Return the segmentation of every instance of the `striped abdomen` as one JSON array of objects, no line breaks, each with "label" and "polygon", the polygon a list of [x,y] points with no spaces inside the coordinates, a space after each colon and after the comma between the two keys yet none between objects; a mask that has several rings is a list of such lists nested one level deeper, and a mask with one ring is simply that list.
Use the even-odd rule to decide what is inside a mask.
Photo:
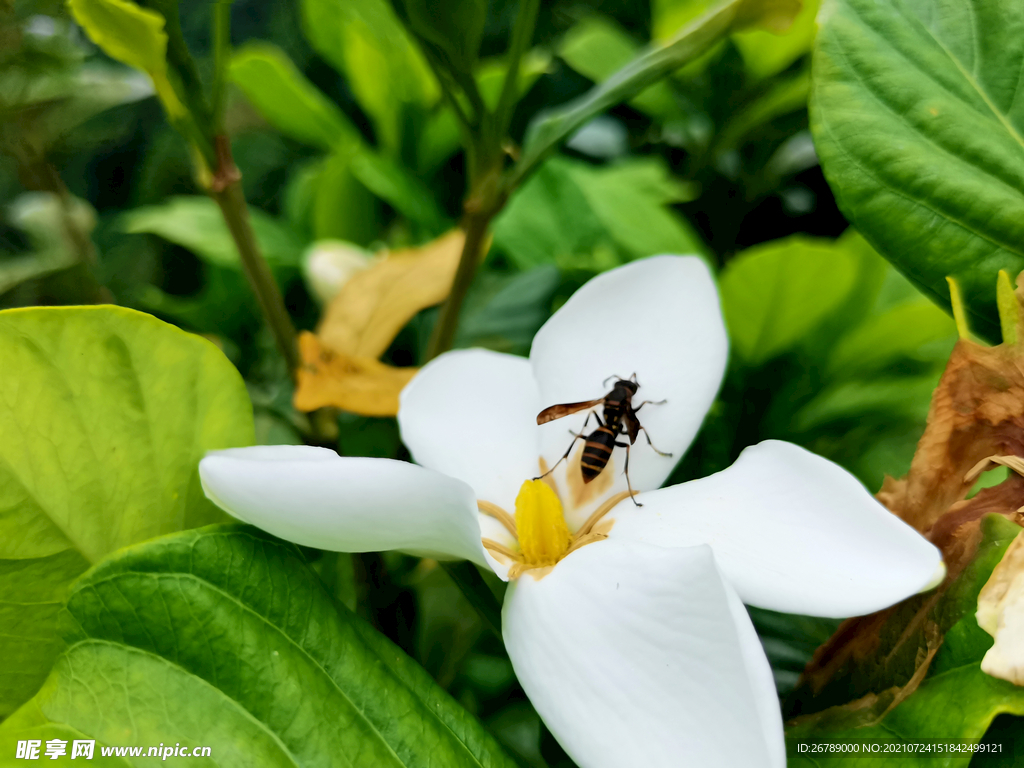
[{"label": "striped abdomen", "polygon": [[608,426],[602,426],[588,436],[585,445],[581,459],[581,467],[584,483],[588,483],[600,474],[607,464],[614,448],[616,436]]}]

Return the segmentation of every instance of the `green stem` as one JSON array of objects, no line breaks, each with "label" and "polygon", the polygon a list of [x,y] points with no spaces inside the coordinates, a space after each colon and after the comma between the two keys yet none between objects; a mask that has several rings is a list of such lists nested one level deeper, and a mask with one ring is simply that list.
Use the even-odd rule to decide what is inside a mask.
[{"label": "green stem", "polygon": [[226,88],[227,70],[231,53],[230,32],[230,18],[231,4],[227,2],[215,2],[213,12],[213,20],[212,31],[214,50],[214,76],[211,91],[211,106],[213,122],[217,132],[223,132],[223,120]]},{"label": "green stem", "polygon": [[502,639],[501,628],[501,607],[494,595],[475,566],[467,561],[454,562],[446,561],[440,562],[441,566],[475,609],[486,627],[500,640]]},{"label": "green stem", "polygon": [[507,67],[501,93],[493,120],[495,140],[500,144],[507,132],[518,97],[518,83],[522,59],[532,40],[540,3],[540,0],[520,0],[519,10],[512,33],[508,54]]},{"label": "green stem", "polygon": [[431,360],[451,348],[454,339],[461,308],[482,256],[482,250],[486,241],[487,228],[496,211],[486,209],[468,213],[464,223],[466,234],[463,248],[451,292],[442,307],[427,349],[426,360]]},{"label": "green stem", "polygon": [[229,139],[220,134],[216,139],[219,161],[209,193],[219,206],[239,253],[243,271],[256,297],[262,313],[273,334],[276,343],[287,364],[293,379],[301,362],[298,350],[296,332],[284,303],[283,297],[268,265],[261,253],[249,218],[248,209],[241,184],[241,176],[231,156]]}]

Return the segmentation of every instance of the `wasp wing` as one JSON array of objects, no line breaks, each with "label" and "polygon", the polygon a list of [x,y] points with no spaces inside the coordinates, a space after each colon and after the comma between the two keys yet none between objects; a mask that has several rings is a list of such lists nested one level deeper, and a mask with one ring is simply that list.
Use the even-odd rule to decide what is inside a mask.
[{"label": "wasp wing", "polygon": [[639,420],[631,407],[627,407],[623,419],[629,439],[630,445],[634,444],[641,427]]},{"label": "wasp wing", "polygon": [[569,415],[586,409],[596,407],[604,402],[604,398],[600,398],[594,400],[579,402],[553,405],[540,412],[537,417],[537,424],[540,425]]}]

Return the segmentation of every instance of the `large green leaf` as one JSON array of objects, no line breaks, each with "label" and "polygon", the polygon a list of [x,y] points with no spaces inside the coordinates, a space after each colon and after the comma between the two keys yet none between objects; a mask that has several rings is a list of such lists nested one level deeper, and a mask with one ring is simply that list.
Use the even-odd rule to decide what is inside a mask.
[{"label": "large green leaf", "polygon": [[733,259],[722,273],[720,284],[723,308],[734,349],[746,362],[754,364],[763,362],[791,347],[841,305],[853,289],[858,271],[858,259],[841,243],[796,236],[749,248]]},{"label": "large green leaf", "polygon": [[6,714],[36,691],[58,650],[55,619],[70,580],[113,550],[155,536],[222,519],[221,513],[205,499],[199,483],[197,463],[207,450],[252,443],[253,439],[251,408],[242,379],[225,357],[210,343],[141,313],[114,307],[20,309],[0,313],[0,509],[0,717]]},{"label": "large green leaf", "polygon": [[[948,630],[923,682],[904,700],[890,710],[884,710],[888,699],[882,690],[878,702],[866,697],[853,706],[828,710],[821,715],[796,722],[787,731],[790,768],[875,768],[910,768],[918,766],[965,767],[972,760],[969,752],[939,758],[932,754],[887,753],[876,756],[799,756],[795,742],[802,740],[829,742],[860,742],[867,740],[891,743],[924,741],[932,739],[979,741],[994,718],[1001,713],[1024,714],[1024,689],[981,672],[980,661],[993,642],[991,636],[979,628],[974,616],[978,593],[1010,543],[1021,532],[1019,526],[997,515],[990,515],[982,521],[982,538],[974,561],[942,598],[934,614],[957,620]],[[877,668],[888,671],[892,660],[888,658]],[[911,645],[909,662],[913,665],[915,648]],[[859,722],[869,723],[860,727],[850,727]]]},{"label": "large green leaf", "polygon": [[[241,269],[237,248],[215,202],[209,198],[198,196],[171,197],[165,204],[138,208],[125,213],[121,218],[121,225],[125,232],[155,234],[192,251],[197,255],[219,266]],[[263,255],[272,266],[297,266],[300,260],[303,244],[297,235],[286,225],[258,210],[250,208],[249,215],[256,238]]]},{"label": "large green leaf", "polygon": [[[97,740],[97,754],[103,745],[176,743],[211,746],[211,764],[222,766],[366,766],[516,768],[489,735],[414,662],[370,626],[333,601],[295,546],[241,525],[222,525],[179,534],[133,547],[97,566],[78,582],[68,600],[65,638],[69,645],[39,693],[0,728],[5,745],[29,737],[45,739],[70,730]],[[0,761],[10,761],[12,752],[5,750]]]},{"label": "large green leaf", "polygon": [[362,143],[358,131],[336,105],[329,99],[298,70],[284,51],[269,43],[258,42],[245,45],[236,52],[230,64],[230,76],[266,119],[281,132],[299,141],[324,149],[337,148],[342,151]]},{"label": "large green leaf", "polygon": [[1013,275],[1024,269],[1024,79],[1018,76],[1024,66],[1024,6],[1017,0],[970,0],[938,3],[933,0],[825,0],[814,56],[811,124],[823,168],[842,209],[874,246],[940,304],[949,307],[946,275],[957,277],[978,331],[994,339],[1000,338],[995,298],[996,272],[1003,268]]}]

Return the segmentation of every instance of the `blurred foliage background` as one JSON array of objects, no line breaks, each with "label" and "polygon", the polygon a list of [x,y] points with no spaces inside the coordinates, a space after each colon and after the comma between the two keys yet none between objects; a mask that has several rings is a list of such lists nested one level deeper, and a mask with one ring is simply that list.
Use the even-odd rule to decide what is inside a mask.
[{"label": "blurred foliage background", "polygon": [[[701,254],[717,272],[732,343],[731,364],[721,394],[697,441],[675,470],[672,483],[722,470],[748,445],[770,437],[794,441],[844,465],[875,491],[885,475],[905,474],[923,427],[930,395],[957,335],[953,323],[848,227],[819,168],[808,126],[809,57],[818,2],[808,0],[790,33],[782,37],[759,31],[736,33],[695,62],[586,124],[515,193],[493,223],[493,243],[469,291],[455,343],[526,355],[534,332],[571,293],[593,275],[633,259],[664,252]],[[0,0],[0,308],[48,304],[114,303],[139,309],[214,340],[242,372],[254,403],[259,442],[302,443],[310,422],[292,407],[293,383],[260,314],[219,211],[195,177],[189,146],[167,121],[147,77],[105,57],[86,37],[59,1]],[[297,328],[313,330],[337,284],[330,250],[370,252],[421,245],[456,225],[466,191],[467,165],[457,123],[431,71],[392,13],[362,17],[339,0],[305,0],[295,3],[237,0],[230,6],[233,54],[224,122],[257,235]],[[399,556],[312,554],[324,583],[410,653],[459,701],[478,716],[524,766],[570,765],[519,690],[506,655],[437,564]],[[532,47],[521,62],[521,90],[509,132],[517,145],[534,115],[581,95],[632,58],[647,42],[673,34],[700,3],[559,0],[542,4]],[[791,688],[807,657],[835,624],[755,612],[783,696]],[[497,100],[516,2],[490,2],[473,73],[483,99]],[[407,458],[393,418],[370,417],[338,411],[338,450],[345,454]],[[382,361],[398,367],[420,364],[438,311],[420,310],[384,353]],[[182,33],[204,79],[212,72],[209,3],[184,3],[180,8]],[[630,309],[610,307],[609,324]]]}]

